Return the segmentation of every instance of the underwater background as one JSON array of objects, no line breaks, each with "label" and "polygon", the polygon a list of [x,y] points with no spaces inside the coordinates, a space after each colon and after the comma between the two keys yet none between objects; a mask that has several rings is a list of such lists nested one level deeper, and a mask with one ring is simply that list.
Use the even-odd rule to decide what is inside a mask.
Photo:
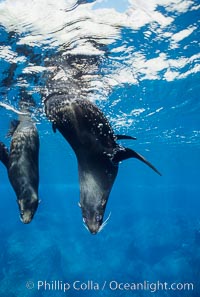
[{"label": "underwater background", "polygon": [[[27,225],[21,223],[15,194],[9,182],[5,167],[0,163],[0,296],[14,297],[67,296],[156,296],[163,297],[174,296],[197,297],[200,293],[200,196],[199,175],[200,161],[199,154],[200,144],[199,29],[200,3],[196,0],[120,0],[93,0],[45,0],[0,0],[0,101],[16,109],[21,96],[30,96],[36,103],[32,116],[36,123],[40,137],[40,180],[39,195],[41,202],[33,221]],[[81,212],[78,206],[79,190],[77,163],[74,152],[58,131],[55,135],[44,113],[43,101],[48,94],[65,91],[72,98],[84,98],[93,101],[104,113],[109,120],[116,134],[125,134],[133,136],[138,140],[122,140],[122,144],[135,150],[145,156],[162,174],[161,178],[138,160],[130,159],[121,163],[118,175],[108,201],[105,219],[111,213],[107,226],[94,237],[83,226]],[[11,140],[7,136],[11,120],[16,119],[18,115],[0,106],[0,140],[9,147]],[[115,284],[145,283],[158,285],[137,290],[114,288]],[[55,283],[70,283],[70,289],[65,292],[60,288],[55,289]],[[47,282],[52,286],[38,287],[38,281]],[[168,289],[163,289],[159,283],[168,283]],[[189,289],[183,288],[185,283],[193,284]],[[170,287],[171,283],[179,286]]]}]

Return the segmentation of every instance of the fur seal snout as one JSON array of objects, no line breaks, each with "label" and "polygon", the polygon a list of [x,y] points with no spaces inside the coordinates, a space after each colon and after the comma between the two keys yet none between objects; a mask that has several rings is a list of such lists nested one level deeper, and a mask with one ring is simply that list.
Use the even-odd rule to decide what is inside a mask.
[{"label": "fur seal snout", "polygon": [[27,199],[18,199],[17,202],[19,207],[20,213],[20,217],[21,221],[25,224],[27,224],[31,222],[36,211],[38,207],[39,201],[33,190],[32,194],[31,192],[25,196],[23,196],[29,198]]}]

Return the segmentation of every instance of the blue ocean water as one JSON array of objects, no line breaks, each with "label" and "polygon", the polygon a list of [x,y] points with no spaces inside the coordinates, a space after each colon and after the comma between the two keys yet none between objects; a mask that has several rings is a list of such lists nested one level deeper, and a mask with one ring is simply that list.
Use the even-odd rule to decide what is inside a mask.
[{"label": "blue ocean water", "polygon": [[[14,297],[67,296],[155,296],[163,297],[174,296],[197,297],[200,293],[200,226],[199,211],[200,207],[199,168],[200,131],[199,72],[199,0],[144,1],[140,0],[105,1],[44,0],[5,0],[0,2],[0,82],[1,102],[18,109],[18,103],[22,94],[29,94],[36,103],[32,116],[36,123],[40,138],[40,181],[39,194],[41,201],[33,221],[27,225],[21,223],[15,194],[9,182],[5,168],[0,164],[1,227],[0,232],[0,296]],[[54,134],[50,123],[45,116],[43,101],[48,94],[60,91],[67,92],[71,97],[91,100],[102,110],[111,123],[115,133],[136,136],[137,140],[122,140],[122,144],[135,150],[143,155],[160,170],[162,178],[136,159],[130,159],[122,162],[107,205],[106,217],[111,216],[105,228],[94,237],[83,227],[81,213],[78,206],[79,188],[77,163],[73,150],[59,132]],[[18,117],[14,112],[1,107],[0,112],[0,140],[9,147],[10,139],[6,136],[9,129],[10,121]],[[133,286],[141,283],[138,289]]]}]

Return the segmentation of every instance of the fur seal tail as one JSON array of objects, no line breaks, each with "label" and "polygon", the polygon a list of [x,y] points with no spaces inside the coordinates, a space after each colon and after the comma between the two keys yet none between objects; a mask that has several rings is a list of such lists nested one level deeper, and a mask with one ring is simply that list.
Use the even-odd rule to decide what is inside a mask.
[{"label": "fur seal tail", "polygon": [[113,162],[116,163],[118,163],[124,160],[131,158],[136,158],[143,162],[147,165],[158,174],[161,176],[161,173],[148,161],[141,155],[136,152],[133,150],[128,148],[122,147],[120,147],[120,148],[115,154],[113,158]]},{"label": "fur seal tail", "polygon": [[7,169],[8,165],[9,159],[9,154],[8,150],[5,145],[1,142],[0,143],[0,161],[4,164]]}]

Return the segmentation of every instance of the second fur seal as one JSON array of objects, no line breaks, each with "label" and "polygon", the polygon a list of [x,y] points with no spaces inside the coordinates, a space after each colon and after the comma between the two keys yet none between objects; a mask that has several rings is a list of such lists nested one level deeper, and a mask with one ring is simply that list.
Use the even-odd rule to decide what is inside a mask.
[{"label": "second fur seal", "polygon": [[39,138],[37,130],[32,120],[28,109],[24,109],[24,114],[19,115],[19,121],[14,120],[12,123],[12,126],[10,134],[12,137],[10,148],[10,153],[6,148],[3,143],[0,143],[0,159],[7,169],[8,173],[9,179],[16,194],[17,198],[17,202],[19,207],[20,213],[20,218],[22,222],[26,224],[31,222],[36,211],[38,207],[39,200],[38,199],[39,173]]},{"label": "second fur seal", "polygon": [[119,162],[129,158],[136,158],[143,162],[153,169],[156,173],[160,174],[157,169],[142,156],[136,152],[130,149],[117,144],[117,139],[131,139],[132,137],[121,135],[115,135],[107,119],[96,105],[89,101],[79,99],[69,100],[65,94],[52,94],[44,101],[45,105],[45,111],[47,116],[52,122],[54,132],[58,129],[59,131],[70,144],[76,155],[78,162],[80,189],[80,204],[84,223],[92,234],[98,233],[104,227],[103,218],[108,198],[114,182],[117,175]]}]

